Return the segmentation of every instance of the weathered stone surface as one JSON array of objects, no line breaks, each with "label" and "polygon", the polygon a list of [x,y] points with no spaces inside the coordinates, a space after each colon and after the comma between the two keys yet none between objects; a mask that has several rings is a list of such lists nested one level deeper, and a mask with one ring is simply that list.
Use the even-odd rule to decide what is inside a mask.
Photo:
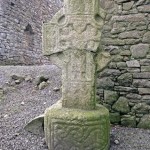
[{"label": "weathered stone surface", "polygon": [[131,9],[134,3],[134,1],[129,2],[123,3],[123,9],[127,11]]},{"label": "weathered stone surface", "polygon": [[102,44],[107,45],[119,45],[120,46],[125,45],[125,41],[124,40],[116,39],[107,38],[103,38],[102,40]]},{"label": "weathered stone surface", "polygon": [[150,115],[145,115],[141,118],[140,122],[137,127],[139,128],[150,129]]},{"label": "weathered stone surface", "polygon": [[42,135],[43,137],[44,133],[44,115],[40,115],[40,116],[35,118],[28,123],[25,127],[26,130],[33,133],[38,135]]},{"label": "weathered stone surface", "polygon": [[140,39],[124,39],[126,45],[134,45],[139,43],[140,41]]},{"label": "weathered stone surface", "polygon": [[47,82],[49,78],[49,77],[41,75],[40,75],[36,77],[35,78],[33,82],[35,86],[39,86],[42,82]]},{"label": "weathered stone surface", "polygon": [[[70,150],[72,148],[82,150],[82,149],[87,150],[94,150],[92,149],[99,150],[108,150],[109,146],[109,127],[110,129],[109,122],[109,114],[107,109],[102,106],[101,106],[94,110],[89,111],[78,109],[69,109],[65,108],[61,109],[57,108],[50,108],[46,110],[44,120],[44,128],[46,136],[46,141],[48,144],[49,149],[59,149],[59,150],[63,148],[66,150]],[[56,140],[52,142],[51,139],[52,139]]]},{"label": "weathered stone surface", "polygon": [[[51,0],[52,1],[46,0],[36,0],[32,1],[28,0],[11,1],[6,1],[1,1],[1,13],[0,34],[1,32],[0,38],[2,49],[0,47],[0,64],[7,65],[39,65],[46,64],[44,63],[50,64],[47,58],[42,56],[42,45],[41,47],[42,39],[42,35],[41,31],[42,25],[43,22],[47,22],[61,7],[63,2],[59,1]],[[11,19],[11,24],[10,22]]]},{"label": "weathered stone surface", "polygon": [[136,88],[127,87],[121,86],[115,86],[114,89],[115,91],[126,92],[137,93],[138,91],[138,89]]},{"label": "weathered stone surface", "polygon": [[114,27],[111,31],[112,34],[117,34],[125,31],[126,28],[124,27]]},{"label": "weathered stone surface", "polygon": [[[96,71],[100,71],[105,68],[110,60],[110,54],[106,52],[98,53],[100,43],[101,35],[101,31],[103,24],[104,12],[99,7],[99,0],[92,0],[85,1],[79,0],[64,0],[64,8],[58,12],[50,22],[44,25],[43,30],[44,47],[43,51],[46,56],[52,61],[62,69],[62,107],[58,106],[49,108],[45,111],[44,122],[44,128],[46,140],[49,149],[62,149],[67,150],[76,149],[83,150],[81,149],[90,150],[108,150],[109,146],[109,113],[107,109],[100,105],[98,107],[96,104],[96,94],[95,89]],[[105,80],[103,82],[100,78],[98,81],[98,87],[105,86],[105,88],[111,88],[114,84],[109,78]]]},{"label": "weathered stone surface", "polygon": [[146,19],[144,15],[142,14],[134,14],[132,15],[126,15],[118,16],[114,16],[110,19],[114,22],[116,21],[121,22],[121,21],[128,22],[135,22],[146,21]]},{"label": "weathered stone surface", "polygon": [[145,43],[146,43],[150,44],[150,31],[149,31],[144,34],[142,42]]},{"label": "weathered stone surface", "polygon": [[137,39],[141,38],[143,34],[143,32],[135,31],[132,31],[128,32],[124,32],[119,34],[118,37],[121,39],[129,39],[127,38],[131,39],[129,38]]},{"label": "weathered stone surface", "polygon": [[138,79],[149,79],[150,77],[150,73],[148,72],[144,72],[142,73],[135,73],[133,74],[133,78]]},{"label": "weathered stone surface", "polygon": [[[97,57],[95,61],[95,56],[98,50],[101,34],[101,29],[103,24],[103,20],[99,18],[103,18],[103,12],[97,7],[98,1],[93,1],[89,3],[85,3],[80,0],[76,1],[64,1],[64,8],[63,12],[60,10],[51,21],[50,23],[45,24],[43,28],[44,44],[44,54],[48,56],[50,60],[57,65],[62,68],[62,84],[63,88],[62,92],[63,100],[63,107],[87,109],[93,109],[95,106],[95,89],[93,88],[95,85],[94,79],[95,81],[96,65],[97,65],[100,71],[108,62],[108,55],[105,54],[101,55],[102,53],[97,55],[98,59]],[[78,5],[82,5],[80,9],[78,9]],[[95,16],[95,13],[99,15]],[[95,18],[95,22],[93,19]]]},{"label": "weathered stone surface", "polygon": [[141,69],[140,71],[140,68],[127,68],[127,71],[130,73],[140,73]]},{"label": "weathered stone surface", "polygon": [[114,1],[106,0],[101,0],[100,3],[101,7],[106,10],[110,10],[110,9],[114,8],[115,1],[114,3]]},{"label": "weathered stone surface", "polygon": [[122,115],[121,121],[121,125],[131,127],[136,127],[136,117],[135,116],[125,115],[123,117]]},{"label": "weathered stone surface", "polygon": [[122,69],[126,68],[127,66],[128,65],[124,62],[118,62],[117,64],[117,68]]},{"label": "weathered stone surface", "polygon": [[140,65],[143,66],[150,66],[150,59],[144,59],[140,60]]},{"label": "weathered stone surface", "polygon": [[116,69],[117,67],[117,66],[116,62],[110,62],[108,67],[111,69]]},{"label": "weathered stone surface", "polygon": [[139,68],[140,66],[139,61],[135,60],[131,60],[126,62],[128,67],[131,68]]},{"label": "weathered stone surface", "polygon": [[103,53],[99,53],[96,59],[97,65],[97,71],[101,71],[102,70],[107,66],[110,61],[110,54],[106,52],[101,52]]},{"label": "weathered stone surface", "polygon": [[148,26],[148,30],[150,30],[150,23]]},{"label": "weathered stone surface", "polygon": [[129,93],[131,94],[127,94],[126,96],[128,99],[132,99],[139,100],[143,97],[141,95],[133,93]]},{"label": "weathered stone surface", "polygon": [[150,100],[150,95],[144,95],[142,98],[142,100],[146,100],[146,101]]},{"label": "weathered stone surface", "polygon": [[17,80],[21,82],[24,80],[24,77],[16,75],[17,74],[12,74],[14,75],[11,75],[12,80],[16,80],[15,81]]},{"label": "weathered stone surface", "polygon": [[131,51],[129,50],[125,50],[121,52],[120,55],[123,56],[130,56],[131,55]]},{"label": "weathered stone surface", "polygon": [[47,82],[44,81],[40,83],[38,87],[40,91],[41,90],[43,89],[47,86]]},{"label": "weathered stone surface", "polygon": [[113,57],[112,55],[112,61],[115,62],[119,62],[123,61],[123,56],[118,55],[114,55]]},{"label": "weathered stone surface", "polygon": [[139,94],[143,95],[148,94],[150,94],[150,88],[138,88]]},{"label": "weathered stone surface", "polygon": [[150,66],[141,66],[141,72],[150,72]]},{"label": "weathered stone surface", "polygon": [[117,101],[119,96],[117,92],[114,91],[104,90],[104,102],[112,105],[113,103]]},{"label": "weathered stone surface", "polygon": [[122,120],[121,119],[120,113],[114,112],[116,113],[110,113],[110,122],[114,124],[120,124],[118,123]]},{"label": "weathered stone surface", "polygon": [[117,78],[117,82],[118,80],[119,85],[126,86],[130,86],[132,83],[133,77],[132,79],[132,74],[130,73],[126,73],[124,74],[123,74]]},{"label": "weathered stone surface", "polygon": [[141,58],[145,57],[149,50],[149,45],[147,44],[136,44],[138,45],[131,46],[130,51],[131,49],[132,57],[135,58]]},{"label": "weathered stone surface", "polygon": [[97,79],[97,86],[98,88],[102,88],[106,90],[113,89],[114,85],[114,83],[110,78],[104,77],[105,78]]},{"label": "weathered stone surface", "polygon": [[150,13],[150,5],[145,5],[137,7],[138,11],[141,12],[146,13]]},{"label": "weathered stone surface", "polygon": [[145,4],[145,0],[138,0],[136,4],[134,5],[139,6]]},{"label": "weathered stone surface", "polygon": [[128,99],[124,97],[120,97],[116,103],[112,106],[113,109],[117,111],[125,114],[126,113],[130,112],[130,109]]},{"label": "weathered stone surface", "polygon": [[150,88],[150,81],[149,80],[141,79],[134,79],[133,82],[133,86],[136,87],[141,87]]},{"label": "weathered stone surface", "polygon": [[139,114],[147,114],[149,112],[150,108],[150,106],[145,103],[139,103],[137,104],[133,107],[131,111],[136,113]]},{"label": "weathered stone surface", "polygon": [[109,76],[115,77],[120,75],[121,73],[119,70],[115,69],[106,69],[100,73],[100,77],[111,77]]}]

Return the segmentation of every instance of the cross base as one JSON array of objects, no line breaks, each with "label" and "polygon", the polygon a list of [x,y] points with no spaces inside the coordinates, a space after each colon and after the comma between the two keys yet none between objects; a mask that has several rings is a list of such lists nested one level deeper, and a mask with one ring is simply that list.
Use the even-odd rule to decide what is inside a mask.
[{"label": "cross base", "polygon": [[61,104],[55,104],[55,105],[49,108],[45,111],[44,122],[44,128],[46,140],[49,150],[108,150],[109,148],[109,137],[110,127],[109,118],[109,114],[108,110],[104,107],[100,105],[99,107],[98,105],[96,110],[87,110],[73,109],[63,108],[62,109]]}]

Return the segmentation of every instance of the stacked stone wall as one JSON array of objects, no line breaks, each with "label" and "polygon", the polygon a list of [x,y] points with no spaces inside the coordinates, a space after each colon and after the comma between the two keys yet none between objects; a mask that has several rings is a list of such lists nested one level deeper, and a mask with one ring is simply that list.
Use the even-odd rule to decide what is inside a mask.
[{"label": "stacked stone wall", "polygon": [[98,88],[97,95],[101,99],[101,103],[107,107],[110,111],[110,118],[112,123],[119,124],[127,126],[137,127],[150,128],[150,1],[148,0],[102,0],[101,3],[102,7],[106,10],[107,14],[102,36],[102,49],[109,52],[111,54],[112,60],[108,67],[99,74],[97,84]]},{"label": "stacked stone wall", "polygon": [[58,0],[0,0],[0,54],[0,65],[25,65],[42,64],[48,62],[45,57],[42,56],[42,23],[45,22],[49,21],[54,14],[58,11],[61,6],[62,1]]}]

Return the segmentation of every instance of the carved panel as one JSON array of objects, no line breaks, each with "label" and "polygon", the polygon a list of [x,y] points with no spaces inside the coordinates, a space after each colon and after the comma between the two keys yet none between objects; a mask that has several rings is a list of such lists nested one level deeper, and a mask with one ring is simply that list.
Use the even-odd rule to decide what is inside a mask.
[{"label": "carved panel", "polygon": [[95,0],[64,0],[65,8],[65,13],[67,14],[78,15],[85,14],[83,15],[90,14],[95,14],[99,12],[99,7],[96,6],[99,6],[99,1]]},{"label": "carved panel", "polygon": [[88,121],[82,122],[75,120],[77,121],[68,120],[54,119],[56,120],[52,120],[51,127],[51,142],[52,140],[51,147],[52,145],[51,149],[54,150],[105,150],[107,146],[108,143],[106,143],[108,137],[107,136],[105,133],[107,129],[104,125],[106,122],[105,118],[100,121]]},{"label": "carved panel", "polygon": [[59,41],[59,45],[58,49],[61,49],[66,50],[70,48],[72,49],[79,50],[84,50],[96,52],[99,46],[100,40],[100,31],[95,27],[88,23],[85,23],[85,21],[79,21],[75,23],[71,23],[68,25],[59,29],[59,35],[58,37]]}]

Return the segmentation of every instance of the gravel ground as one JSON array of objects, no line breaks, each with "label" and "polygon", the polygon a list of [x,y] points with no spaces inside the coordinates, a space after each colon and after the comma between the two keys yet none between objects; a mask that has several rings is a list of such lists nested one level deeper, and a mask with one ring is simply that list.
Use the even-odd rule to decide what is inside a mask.
[{"label": "gravel ground", "polygon": [[[61,71],[56,67],[52,65],[50,66],[19,66],[8,66],[0,67],[0,89],[4,89],[4,99],[0,100],[0,150],[47,150],[47,147],[45,143],[44,137],[40,136],[34,135],[24,130],[25,124],[35,117],[43,113],[45,109],[55,103],[61,96],[61,79],[60,81]],[[150,130],[138,129],[128,128],[115,126],[111,128],[111,145],[110,150],[150,150]],[[40,90],[36,87],[38,75],[48,77],[47,85],[44,89]],[[30,77],[33,81],[27,80],[16,84],[14,80],[10,77],[14,75],[20,76],[25,78]]]}]

